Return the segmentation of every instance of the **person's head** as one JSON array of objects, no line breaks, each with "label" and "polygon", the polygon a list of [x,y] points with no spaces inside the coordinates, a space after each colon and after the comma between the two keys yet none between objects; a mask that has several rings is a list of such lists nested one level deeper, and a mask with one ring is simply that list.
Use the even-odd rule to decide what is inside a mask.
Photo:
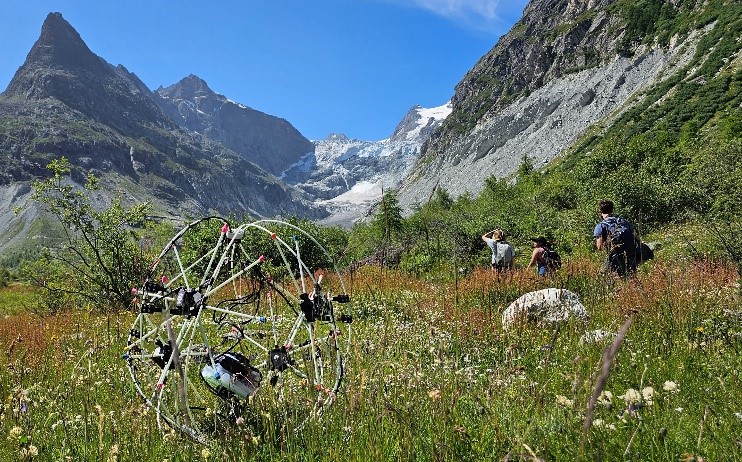
[{"label": "person's head", "polygon": [[614,204],[611,200],[605,199],[602,200],[598,202],[598,209],[601,214],[604,214],[608,215],[613,214],[614,210]]},{"label": "person's head", "polygon": [[503,230],[498,228],[498,229],[493,230],[492,234],[492,238],[495,240],[503,240],[505,236]]},{"label": "person's head", "polygon": [[547,245],[547,241],[545,237],[541,236],[534,238],[531,239],[534,247],[544,247]]}]

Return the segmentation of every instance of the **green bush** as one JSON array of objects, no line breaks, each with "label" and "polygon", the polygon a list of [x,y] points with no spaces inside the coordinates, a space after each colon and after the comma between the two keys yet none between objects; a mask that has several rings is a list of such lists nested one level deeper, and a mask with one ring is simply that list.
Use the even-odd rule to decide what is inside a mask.
[{"label": "green bush", "polygon": [[8,269],[3,267],[0,267],[0,288],[2,288],[7,287],[7,286],[11,279],[11,275]]},{"label": "green bush", "polygon": [[65,157],[49,163],[48,167],[52,174],[48,179],[35,181],[33,198],[55,216],[68,232],[64,243],[61,247],[47,250],[41,258],[26,265],[24,275],[56,299],[50,304],[59,306],[58,297],[73,297],[80,306],[92,305],[98,309],[121,309],[129,306],[132,299],[131,289],[143,280],[148,261],[139,246],[139,234],[136,230],[144,223],[149,204],[140,204],[128,209],[124,207],[119,198],[115,198],[106,210],[100,211],[92,206],[91,193],[97,189],[97,178],[90,176],[83,189],[68,181],[70,166]]}]

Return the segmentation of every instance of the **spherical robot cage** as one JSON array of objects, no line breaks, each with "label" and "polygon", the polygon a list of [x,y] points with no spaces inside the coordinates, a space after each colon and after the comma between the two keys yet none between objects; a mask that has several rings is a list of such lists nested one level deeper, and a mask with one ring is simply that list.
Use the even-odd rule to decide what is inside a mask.
[{"label": "spherical robot cage", "polygon": [[310,419],[318,416],[334,402],[343,380],[351,338],[350,299],[341,276],[326,249],[312,236],[293,224],[277,220],[259,220],[234,227],[222,217],[207,217],[188,224],[171,239],[150,266],[146,279],[134,290],[136,315],[130,329],[124,356],[135,390],[154,411],[161,430],[174,429],[204,444],[221,435],[247,414],[262,406],[272,411],[291,408],[293,427],[300,428]]}]

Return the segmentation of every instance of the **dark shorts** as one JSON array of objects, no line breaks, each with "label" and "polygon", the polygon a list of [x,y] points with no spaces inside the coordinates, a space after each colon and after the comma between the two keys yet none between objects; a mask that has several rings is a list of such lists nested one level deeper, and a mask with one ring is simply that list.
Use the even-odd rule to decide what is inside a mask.
[{"label": "dark shorts", "polygon": [[503,264],[498,264],[492,263],[491,265],[492,269],[502,272],[508,269],[509,269],[509,267]]},{"label": "dark shorts", "polygon": [[623,277],[628,276],[636,272],[637,268],[637,264],[636,255],[623,252],[619,253],[613,253],[609,254],[605,264],[605,271],[615,273]]}]

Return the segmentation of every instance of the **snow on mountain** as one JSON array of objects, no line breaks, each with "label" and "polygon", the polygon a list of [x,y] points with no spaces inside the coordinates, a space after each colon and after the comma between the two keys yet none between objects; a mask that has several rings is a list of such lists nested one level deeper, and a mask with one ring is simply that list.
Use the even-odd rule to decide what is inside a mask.
[{"label": "snow on mountain", "polygon": [[428,138],[433,130],[438,127],[443,120],[452,112],[452,103],[449,102],[445,105],[433,108],[423,108],[417,105],[408,115],[412,114],[412,120],[409,121],[409,127],[405,126],[405,120],[402,121],[395,131],[394,139],[397,135],[403,136],[409,141],[415,141],[424,140]]},{"label": "snow on mountain", "polygon": [[342,134],[332,134],[323,140],[314,141],[314,152],[304,156],[281,174],[281,179],[300,188],[316,198],[318,204],[328,208],[332,214],[324,223],[347,225],[363,217],[371,206],[379,200],[384,191],[396,188],[411,169],[418,157],[422,145],[451,112],[451,102],[437,108],[424,108],[417,106],[411,108],[398,125],[391,137],[380,141],[366,141],[351,139]]}]

